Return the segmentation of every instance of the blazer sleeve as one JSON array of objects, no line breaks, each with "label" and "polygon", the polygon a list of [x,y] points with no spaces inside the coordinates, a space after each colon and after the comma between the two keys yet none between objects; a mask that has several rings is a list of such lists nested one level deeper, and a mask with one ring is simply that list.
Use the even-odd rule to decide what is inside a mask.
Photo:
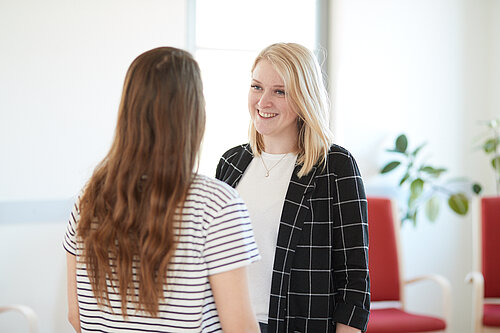
[{"label": "blazer sleeve", "polygon": [[222,180],[221,176],[222,174],[222,170],[224,166],[224,160],[221,158],[216,168],[215,178],[219,180]]},{"label": "blazer sleeve", "polygon": [[253,157],[251,151],[248,147],[248,144],[244,145],[240,145],[232,148],[225,152],[220,159],[218,164],[216,170],[215,178],[224,182],[228,184],[233,187],[236,186],[243,173],[245,169],[251,161]]},{"label": "blazer sleeve", "polygon": [[335,175],[333,183],[333,197],[331,198],[334,223],[333,234],[333,248],[332,263],[336,293],[336,305],[333,316],[335,321],[366,331],[368,321],[370,305],[370,284],[368,266],[368,236],[367,203],[363,182],[356,162],[350,153],[346,153],[335,168]]},{"label": "blazer sleeve", "polygon": [[216,172],[215,177],[217,179],[226,182],[227,178],[227,177],[223,176],[228,172],[228,168],[230,167],[231,163],[230,159],[233,158],[236,152],[238,147],[233,147],[222,155],[216,168]]}]

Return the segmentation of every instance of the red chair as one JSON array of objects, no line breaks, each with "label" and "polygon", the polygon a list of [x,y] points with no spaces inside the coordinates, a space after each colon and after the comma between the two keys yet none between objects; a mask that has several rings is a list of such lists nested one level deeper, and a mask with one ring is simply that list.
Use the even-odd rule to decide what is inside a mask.
[{"label": "red chair", "polygon": [[500,333],[500,197],[483,197],[475,207],[479,207],[474,224],[474,244],[475,270],[467,275],[466,280],[473,283],[474,295],[474,333]]},{"label": "red chair", "polygon": [[[397,216],[397,209],[395,203],[387,198],[368,197],[369,244],[369,263],[371,286],[371,295],[372,307],[368,324],[367,333],[395,333],[418,332],[445,332],[450,318],[450,303],[451,291],[450,283],[443,277],[436,275],[429,275],[416,278],[407,281],[403,280],[401,253],[399,241],[399,228],[400,222]],[[411,313],[405,310],[404,293],[404,285],[420,281],[427,279],[437,282],[442,288],[443,301],[443,316],[439,317]]]}]

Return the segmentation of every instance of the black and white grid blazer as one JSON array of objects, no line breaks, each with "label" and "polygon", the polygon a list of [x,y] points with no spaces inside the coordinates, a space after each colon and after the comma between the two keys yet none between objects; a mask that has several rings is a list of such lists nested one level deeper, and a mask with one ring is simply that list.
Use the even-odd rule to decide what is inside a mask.
[{"label": "black and white grid blazer", "polygon": [[[296,165],[287,190],[280,223],[274,262],[270,300],[268,328],[269,333],[300,332],[335,332],[335,323],[339,322],[365,331],[368,320],[370,301],[370,287],[368,267],[368,240],[367,203],[363,183],[355,160],[346,149],[332,144],[328,154],[326,167],[315,166],[308,175],[298,178],[297,174],[301,166]],[[254,156],[248,143],[231,149],[224,153],[217,167],[216,178],[225,182],[233,187],[237,185]]]}]

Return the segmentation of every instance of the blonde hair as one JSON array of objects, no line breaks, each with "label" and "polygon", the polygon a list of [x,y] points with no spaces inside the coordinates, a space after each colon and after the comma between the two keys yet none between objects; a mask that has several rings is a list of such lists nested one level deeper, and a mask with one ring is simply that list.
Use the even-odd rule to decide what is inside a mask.
[{"label": "blonde hair", "polygon": [[[175,223],[176,208],[182,207],[193,177],[193,170],[197,164],[199,150],[205,128],[205,108],[200,71],[197,63],[188,52],[176,48],[160,47],[146,52],[138,56],[129,67],[124,83],[114,140],[108,154],[95,170],[84,191],[79,206],[81,214],[76,232],[83,242],[83,256],[92,289],[100,306],[110,302],[108,288],[109,282],[121,297],[122,314],[127,317],[127,302],[135,303],[135,309],[146,311],[154,317],[158,314],[159,302],[163,297],[163,287],[166,283],[166,271],[176,248]],[[138,285],[138,296],[134,291],[136,281]],[[136,259],[141,264],[135,265]]]},{"label": "blonde hair", "polygon": [[[275,43],[262,50],[253,63],[252,73],[261,60],[268,60],[283,79],[286,93],[286,98],[292,109],[298,114],[297,123],[299,136],[298,141],[298,156],[297,163],[302,166],[298,173],[299,178],[310,172],[313,167],[318,164],[325,165],[329,148],[333,141],[333,136],[329,126],[328,115],[329,105],[328,94],[323,81],[322,74],[318,61],[312,52],[304,46],[294,43]],[[260,155],[264,148],[262,136],[257,131],[252,121],[249,130],[249,142],[255,155]]]}]

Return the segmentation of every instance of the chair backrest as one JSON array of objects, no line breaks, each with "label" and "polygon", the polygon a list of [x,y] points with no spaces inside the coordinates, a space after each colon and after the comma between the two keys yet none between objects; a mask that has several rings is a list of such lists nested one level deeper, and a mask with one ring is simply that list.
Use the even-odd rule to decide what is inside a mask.
[{"label": "chair backrest", "polygon": [[371,301],[400,301],[402,296],[400,289],[400,270],[398,256],[398,237],[399,228],[395,229],[399,221],[395,221],[392,201],[388,198],[368,197],[369,252],[369,264],[371,288]]},{"label": "chair backrest", "polygon": [[483,197],[481,200],[481,226],[482,232],[481,243],[482,271],[484,278],[484,297],[500,297],[500,197]]}]

